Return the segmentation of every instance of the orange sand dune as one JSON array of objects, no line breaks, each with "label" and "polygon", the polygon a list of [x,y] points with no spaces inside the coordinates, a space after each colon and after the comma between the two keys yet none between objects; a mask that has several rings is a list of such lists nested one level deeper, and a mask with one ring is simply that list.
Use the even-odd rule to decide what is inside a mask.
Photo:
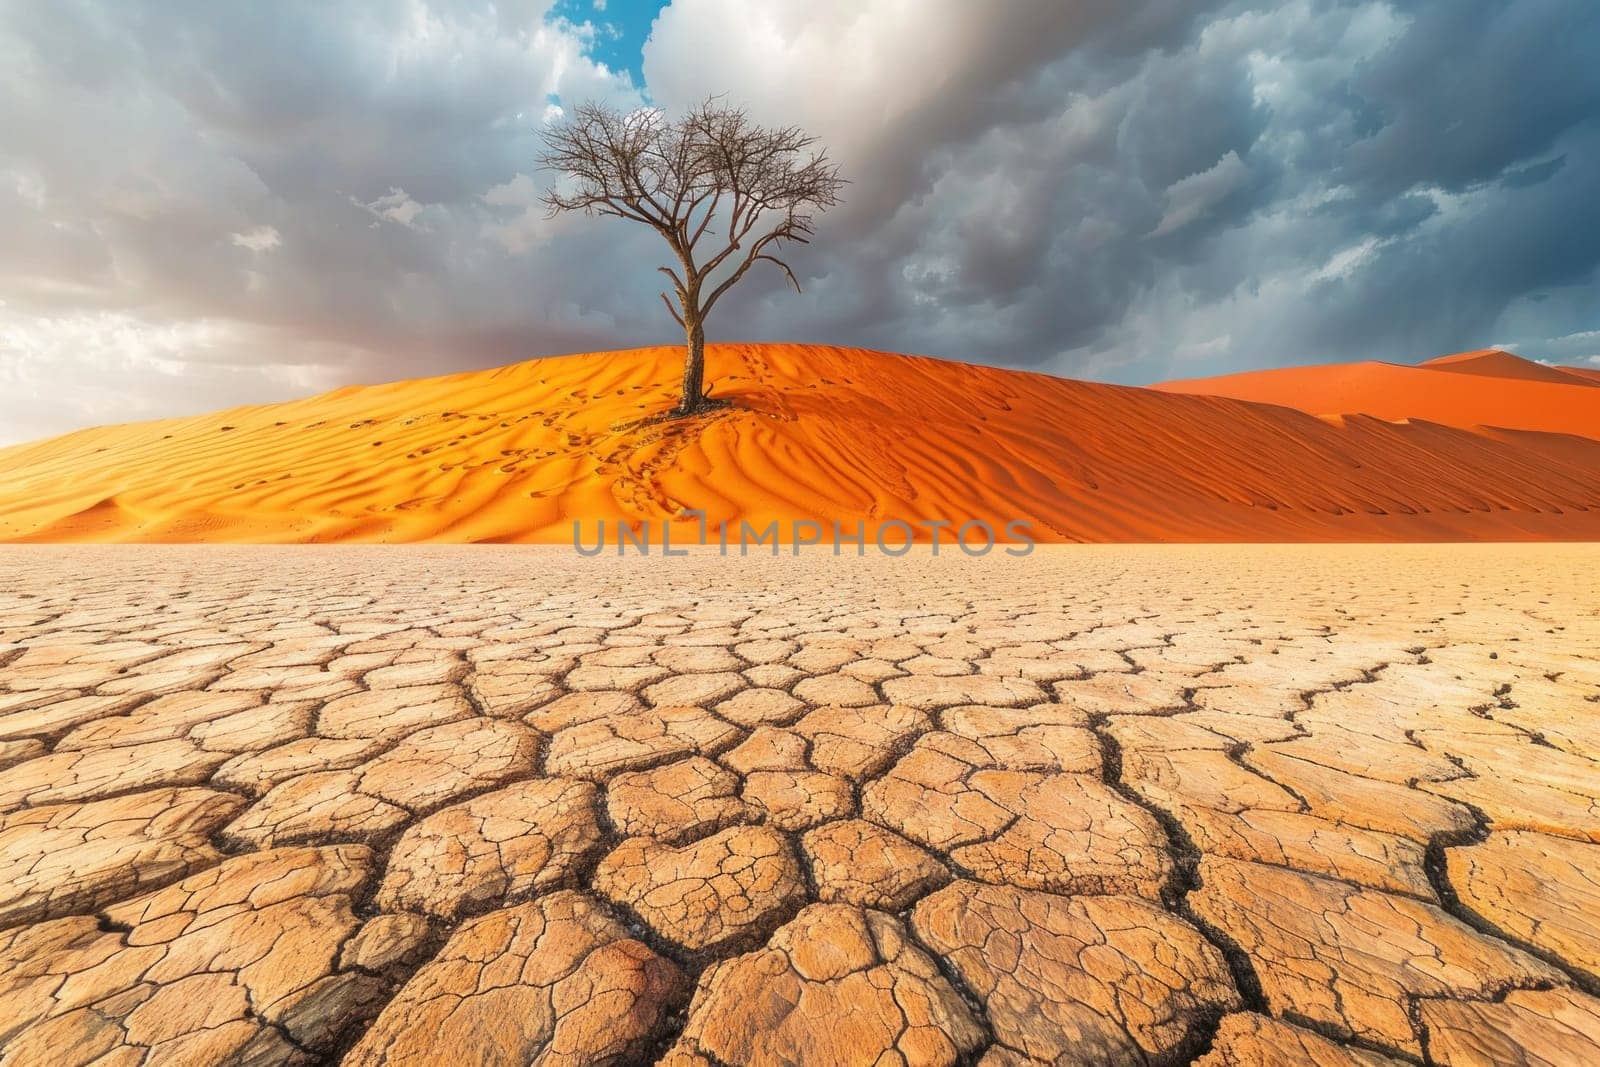
[{"label": "orange sand dune", "polygon": [[[537,360],[484,372],[342,390],[309,399],[152,423],[92,429],[0,451],[0,538],[15,540],[154,541],[569,541],[574,520],[660,520],[689,507],[707,511],[712,523],[803,518],[855,522],[1028,519],[1036,540],[1271,540],[1600,539],[1600,441],[1514,429],[1480,433],[1424,422],[1396,423],[1365,416],[1324,419],[1282,407],[1082,382],[936,360],[825,347],[728,344],[708,350],[709,379],[736,406],[689,421],[648,420],[670,405],[681,366],[678,349],[661,348]],[[1477,386],[1472,375],[1410,372]]]},{"label": "orange sand dune", "polygon": [[1285,406],[1318,415],[1363,413],[1387,420],[1420,419],[1463,428],[1492,427],[1600,437],[1600,381],[1562,369],[1546,367],[1496,349],[1442,357],[1414,367],[1374,361],[1288,368],[1162,383],[1151,388],[1167,392],[1224,397]]},{"label": "orange sand dune", "polygon": [[1550,366],[1525,359],[1501,350],[1486,349],[1447,355],[1424,361],[1418,366],[1436,370],[1498,378],[1509,378],[1558,384],[1591,386],[1600,384],[1583,376],[1571,373],[1565,368]]}]

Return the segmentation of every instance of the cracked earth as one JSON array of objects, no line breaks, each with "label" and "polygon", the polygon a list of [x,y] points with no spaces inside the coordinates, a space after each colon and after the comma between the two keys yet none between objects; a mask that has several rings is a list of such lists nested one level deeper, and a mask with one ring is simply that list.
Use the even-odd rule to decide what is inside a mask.
[{"label": "cracked earth", "polygon": [[1042,547],[1026,558],[582,559],[564,548],[12,548],[0,553],[0,1064],[797,1064],[1551,1064],[1600,1063],[1600,551],[1588,546]]}]

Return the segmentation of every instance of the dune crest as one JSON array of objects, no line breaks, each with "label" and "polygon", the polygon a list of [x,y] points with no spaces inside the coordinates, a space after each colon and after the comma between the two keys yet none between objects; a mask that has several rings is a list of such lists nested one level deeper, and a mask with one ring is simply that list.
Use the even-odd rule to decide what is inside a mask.
[{"label": "dune crest", "polygon": [[1478,375],[1487,377],[1542,381],[1556,384],[1589,386],[1599,384],[1562,368],[1531,361],[1502,350],[1490,349],[1472,351],[1437,357],[1423,362],[1418,366],[1435,370]]},{"label": "dune crest", "polygon": [[1600,376],[1591,377],[1575,368],[1548,367],[1497,349],[1447,355],[1412,367],[1375,361],[1277,369],[1161,383],[1151,388],[1165,392],[1224,397],[1288,407],[1314,414],[1369,414],[1386,420],[1419,419],[1467,429],[1487,427],[1600,437]]},{"label": "dune crest", "polygon": [[[856,523],[1027,519],[1038,541],[1296,541],[1600,539],[1600,430],[1581,404],[1550,416],[1555,425],[1471,431],[1446,425],[1427,411],[1323,419],[1281,406],[1089,383],[945,361],[848,349],[781,344],[709,346],[708,377],[733,407],[685,421],[656,418],[673,402],[682,351],[662,348],[541,359],[491,370],[336,391],[319,397],[182,419],[92,429],[0,451],[0,539],[20,541],[570,541],[574,519],[657,523],[699,508],[712,524],[803,519]],[[1494,380],[1493,390],[1544,389],[1600,396],[1588,386]],[[1407,368],[1393,369],[1483,387],[1482,376]]]}]

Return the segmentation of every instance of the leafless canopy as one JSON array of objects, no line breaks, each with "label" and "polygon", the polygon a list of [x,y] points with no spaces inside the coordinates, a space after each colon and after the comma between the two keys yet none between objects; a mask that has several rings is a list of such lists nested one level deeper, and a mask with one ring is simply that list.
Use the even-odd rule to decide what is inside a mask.
[{"label": "leafless canopy", "polygon": [[807,243],[813,232],[813,212],[837,204],[844,181],[825,153],[811,150],[816,140],[795,127],[768,129],[753,124],[743,110],[711,98],[675,121],[656,108],[625,112],[594,103],[581,105],[547,130],[540,166],[566,173],[570,179],[547,192],[543,199],[552,214],[568,211],[614,216],[649,225],[668,241],[678,265],[658,268],[671,280],[671,293],[660,294],[673,317],[686,331],[690,356],[680,413],[691,413],[702,405],[698,366],[704,341],[703,321],[718,301],[759,261],[772,262],[800,289],[794,272],[778,253],[786,242]]}]

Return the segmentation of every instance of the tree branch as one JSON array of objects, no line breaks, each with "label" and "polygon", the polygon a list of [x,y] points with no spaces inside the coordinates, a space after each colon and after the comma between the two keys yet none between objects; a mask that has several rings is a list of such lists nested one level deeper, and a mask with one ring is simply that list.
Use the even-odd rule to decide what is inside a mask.
[{"label": "tree branch", "polygon": [[[722,190],[716,189],[712,194],[712,200],[695,232],[686,240],[686,248],[692,252],[714,218],[722,197]],[[703,194],[691,203],[686,211],[684,220],[686,225],[707,194]]]},{"label": "tree branch", "polygon": [[659,293],[660,298],[662,299],[673,319],[677,322],[680,327],[685,327],[685,322],[681,315],[672,305],[666,293]]},{"label": "tree branch", "polygon": [[764,254],[754,256],[752,261],[757,260],[766,260],[772,262],[781,268],[787,276],[794,287],[797,293],[802,293],[803,291],[797,279],[788,264],[775,256]]},{"label": "tree branch", "polygon": [[662,266],[657,268],[658,272],[664,273],[672,280],[676,292],[681,299],[686,293],[686,288],[685,284],[679,277],[676,272],[667,266]]},{"label": "tree branch", "polygon": [[781,227],[758,239],[735,271],[716,288],[705,302],[701,314],[708,314],[719,298],[743,277],[757,258],[761,258],[762,251],[768,244],[781,239]]}]

